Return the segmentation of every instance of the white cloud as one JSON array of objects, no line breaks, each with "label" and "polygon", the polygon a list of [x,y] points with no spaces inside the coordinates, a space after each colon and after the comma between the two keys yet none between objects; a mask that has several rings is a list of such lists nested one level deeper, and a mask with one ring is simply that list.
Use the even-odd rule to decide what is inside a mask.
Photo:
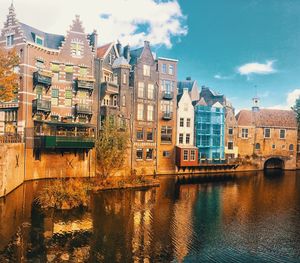
[{"label": "white cloud", "polygon": [[[177,0],[155,1],[157,0],[91,0],[87,1],[77,0],[53,0],[49,1],[31,0],[15,0],[14,3],[18,19],[24,23],[28,24],[44,31],[52,33],[65,34],[76,14],[80,15],[83,25],[87,32],[92,32],[94,28],[98,31],[100,43],[105,43],[119,39],[124,45],[128,43],[133,46],[141,45],[145,39],[150,41],[152,45],[164,45],[170,48],[172,45],[172,38],[175,37],[179,38],[187,34],[188,29],[185,23],[186,18],[183,14],[180,6]],[[0,0],[0,22],[4,22],[7,14],[10,1],[4,0]]]},{"label": "white cloud", "polygon": [[292,91],[286,94],[286,103],[284,104],[280,104],[268,107],[270,109],[277,109],[290,110],[293,105],[294,107],[296,100],[296,99],[300,98],[300,87],[299,89],[295,89]]},{"label": "white cloud", "polygon": [[223,80],[233,79],[235,77],[231,75],[229,76],[224,76],[220,74],[218,74],[214,75],[215,80],[216,79]]},{"label": "white cloud", "polygon": [[246,76],[253,74],[267,75],[268,74],[275,73],[276,71],[273,67],[273,65],[275,61],[273,60],[267,60],[265,64],[256,62],[248,63],[243,65],[239,67],[238,68],[237,70],[240,75],[248,75]]}]

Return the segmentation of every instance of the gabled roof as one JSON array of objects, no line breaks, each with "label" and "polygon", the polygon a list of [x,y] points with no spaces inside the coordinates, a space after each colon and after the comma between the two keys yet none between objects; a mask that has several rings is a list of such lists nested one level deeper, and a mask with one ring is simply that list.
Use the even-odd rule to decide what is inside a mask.
[{"label": "gabled roof", "polygon": [[130,51],[130,65],[135,65],[137,63],[137,59],[140,58],[142,53],[144,49],[144,46],[137,49],[133,50]]},{"label": "gabled roof", "polygon": [[23,32],[24,36],[28,42],[36,43],[35,42],[36,35],[42,38],[43,38],[44,44],[43,46],[52,49],[59,49],[59,48],[62,44],[62,43],[65,39],[66,38],[62,35],[59,35],[46,33],[42,31],[30,26],[23,23],[19,23]]},{"label": "gabled roof", "polygon": [[177,84],[177,86],[180,94],[182,92],[184,88],[187,88],[189,91],[190,92],[193,88],[196,82],[195,80],[187,80],[183,81],[178,81]]},{"label": "gabled roof", "polygon": [[201,98],[197,103],[196,105],[203,106],[207,106],[207,104],[204,98]]},{"label": "gabled roof", "polygon": [[217,108],[223,108],[223,105],[219,102],[217,102],[213,104],[212,107]]},{"label": "gabled roof", "polygon": [[100,58],[104,58],[108,53],[114,44],[113,42],[106,44],[97,48],[97,57]]},{"label": "gabled roof", "polygon": [[292,110],[286,110],[266,109],[260,109],[256,112],[249,110],[241,110],[236,116],[237,121],[239,126],[247,126],[268,127],[272,127],[293,128],[297,128],[297,122],[295,114]]},{"label": "gabled roof", "polygon": [[112,66],[112,68],[117,68],[124,67],[129,68],[131,67],[127,60],[122,56],[123,57],[120,57],[116,59],[115,60]]}]

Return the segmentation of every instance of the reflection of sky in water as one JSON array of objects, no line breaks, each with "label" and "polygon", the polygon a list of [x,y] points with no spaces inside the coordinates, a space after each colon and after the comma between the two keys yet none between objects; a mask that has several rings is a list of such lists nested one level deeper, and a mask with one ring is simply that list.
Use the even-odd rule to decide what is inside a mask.
[{"label": "reflection of sky in water", "polygon": [[[0,225],[0,232],[6,243],[11,239],[15,229],[23,223],[23,227],[19,232],[19,241],[22,245],[17,250],[19,254],[28,255],[26,248],[34,245],[40,249],[31,259],[38,259],[38,253],[43,253],[48,256],[54,253],[68,253],[70,261],[83,254],[88,258],[87,262],[247,262],[299,262],[300,252],[300,177],[294,172],[286,172],[285,175],[279,174],[261,174],[253,176],[243,176],[229,182],[185,185],[175,185],[172,177],[164,177],[159,188],[142,191],[108,191],[96,195],[88,212],[75,213],[51,214],[43,215],[30,207],[30,186],[25,192],[27,203],[13,203],[14,207],[9,206],[9,196],[6,202],[1,204],[1,224],[6,220],[7,229]],[[12,194],[19,200],[23,200],[23,190],[20,195],[16,192]]]}]

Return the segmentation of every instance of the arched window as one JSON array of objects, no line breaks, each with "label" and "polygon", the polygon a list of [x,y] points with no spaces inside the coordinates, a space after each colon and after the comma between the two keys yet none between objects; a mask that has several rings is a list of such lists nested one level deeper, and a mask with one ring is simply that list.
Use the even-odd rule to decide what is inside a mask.
[{"label": "arched window", "polygon": [[294,146],[295,145],[291,144],[289,146],[289,151],[293,151],[294,150]]},{"label": "arched window", "polygon": [[256,143],[255,148],[256,150],[260,150],[260,144],[258,143]]}]

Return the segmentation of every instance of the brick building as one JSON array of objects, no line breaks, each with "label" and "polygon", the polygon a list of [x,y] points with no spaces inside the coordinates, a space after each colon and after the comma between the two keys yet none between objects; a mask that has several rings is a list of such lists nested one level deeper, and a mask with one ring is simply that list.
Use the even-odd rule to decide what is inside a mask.
[{"label": "brick building", "polygon": [[296,169],[297,141],[297,124],[295,114],[292,110],[259,109],[256,105],[250,110],[242,110],[236,115],[238,125],[237,134],[237,143],[239,150],[239,155],[241,158],[256,161],[258,160],[258,168],[261,169],[268,167],[274,168],[275,167],[287,169]]},{"label": "brick building", "polygon": [[[65,36],[46,33],[16,20],[15,8],[11,4],[5,25],[1,32],[0,47],[9,50],[15,48],[20,57],[19,71],[20,75],[20,86],[18,92],[18,99],[10,103],[1,103],[1,112],[0,117],[2,122],[1,133],[11,130],[24,136],[25,150],[22,154],[25,160],[25,179],[30,179],[44,177],[67,176],[74,176],[78,175],[85,176],[93,174],[94,168],[93,158],[94,154],[93,150],[97,119],[97,105],[93,102],[98,100],[98,91],[94,86],[94,60],[97,43],[97,33],[85,34],[81,21],[76,17]],[[3,121],[3,117],[9,116],[11,122]],[[12,124],[16,127],[11,128]]]},{"label": "brick building", "polygon": [[175,156],[176,134],[176,130],[177,88],[177,65],[178,61],[173,59],[167,58],[162,58],[160,56],[157,60],[157,65],[159,82],[158,97],[158,119],[157,117],[158,125],[158,139],[157,137],[158,145],[157,153],[158,171],[160,173],[173,173],[175,170]]}]

